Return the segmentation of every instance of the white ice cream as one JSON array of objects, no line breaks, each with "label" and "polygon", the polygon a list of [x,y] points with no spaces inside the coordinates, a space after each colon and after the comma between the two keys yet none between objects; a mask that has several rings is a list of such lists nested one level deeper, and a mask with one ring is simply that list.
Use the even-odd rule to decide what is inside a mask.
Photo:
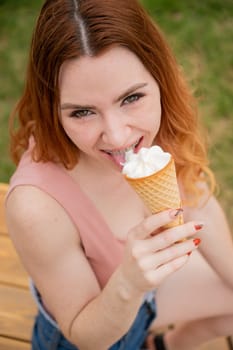
[{"label": "white ice cream", "polygon": [[164,152],[161,147],[157,146],[153,146],[149,148],[141,148],[139,152],[134,154],[132,150],[126,152],[125,158],[125,162],[123,166],[122,173],[126,175],[127,177],[132,178],[138,178],[147,176],[151,175],[165,167],[168,163],[170,161],[171,157],[170,153]]}]

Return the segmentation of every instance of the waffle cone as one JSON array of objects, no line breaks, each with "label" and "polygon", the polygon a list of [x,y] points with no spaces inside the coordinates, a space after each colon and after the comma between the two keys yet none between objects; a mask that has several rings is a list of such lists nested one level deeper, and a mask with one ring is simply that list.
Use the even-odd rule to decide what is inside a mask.
[{"label": "waffle cone", "polygon": [[[138,178],[130,178],[126,176],[126,179],[128,182],[134,189],[141,198],[152,213],[156,213],[164,210],[170,208],[181,208],[181,203],[179,190],[177,182],[174,160],[172,158],[169,162],[164,168],[157,172],[149,176]],[[172,227],[180,224],[184,221],[180,214],[177,219],[165,226],[168,227]]]}]

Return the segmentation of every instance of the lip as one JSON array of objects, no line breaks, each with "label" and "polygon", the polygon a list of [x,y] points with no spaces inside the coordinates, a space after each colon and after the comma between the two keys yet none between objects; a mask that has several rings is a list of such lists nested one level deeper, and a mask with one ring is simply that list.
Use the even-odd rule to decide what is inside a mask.
[{"label": "lip", "polygon": [[[115,161],[115,160],[110,153],[107,153],[107,150],[101,150],[102,153],[104,157],[106,157],[108,159],[117,166],[117,168],[121,170],[123,166]],[[136,146],[134,149],[134,152],[137,153],[138,153],[138,152],[142,146],[143,137],[144,136],[140,137]],[[128,147],[121,148],[112,150],[111,151],[115,152],[123,150],[130,147],[130,146],[134,144],[135,143],[131,143]]]},{"label": "lip", "polygon": [[141,142],[143,138],[144,137],[140,137],[138,140],[132,143],[131,143],[127,146],[115,149],[107,150],[108,149],[104,150],[102,150],[100,151],[110,155],[110,153],[113,153],[122,151],[129,148],[133,145],[136,144],[135,149],[134,147],[135,152],[138,148],[139,144],[141,144]]},{"label": "lip", "polygon": [[134,152],[137,153],[138,153],[138,152],[142,146],[142,144],[144,137],[142,137],[144,136],[140,137],[138,142],[135,148],[134,147]]}]

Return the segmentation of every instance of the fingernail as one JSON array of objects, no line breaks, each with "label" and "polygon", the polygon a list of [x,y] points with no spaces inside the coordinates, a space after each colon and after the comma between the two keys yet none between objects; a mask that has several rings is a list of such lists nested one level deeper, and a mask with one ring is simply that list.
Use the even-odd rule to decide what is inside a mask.
[{"label": "fingernail", "polygon": [[196,246],[197,246],[201,243],[201,239],[199,238],[195,238],[193,241],[195,245]]},{"label": "fingernail", "polygon": [[172,210],[170,213],[171,217],[174,218],[175,216],[175,218],[180,215],[183,211],[183,209],[181,208],[177,208],[179,209]]},{"label": "fingernail", "polygon": [[191,251],[186,254],[189,256],[193,253]]},{"label": "fingernail", "polygon": [[201,230],[203,228],[204,224],[202,223],[194,225],[196,231]]}]

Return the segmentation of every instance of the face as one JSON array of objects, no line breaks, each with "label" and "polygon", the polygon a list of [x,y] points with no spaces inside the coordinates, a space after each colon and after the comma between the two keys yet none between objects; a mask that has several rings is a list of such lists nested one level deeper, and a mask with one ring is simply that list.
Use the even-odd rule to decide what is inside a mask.
[{"label": "face", "polygon": [[80,161],[93,164],[120,169],[126,151],[132,149],[136,152],[142,147],[150,147],[160,127],[161,115],[160,90],[157,83],[135,54],[125,48],[118,47],[110,49],[99,56],[95,57],[84,56],[80,58],[65,62],[61,68],[60,77],[60,116],[63,127],[68,136],[79,149]]}]

